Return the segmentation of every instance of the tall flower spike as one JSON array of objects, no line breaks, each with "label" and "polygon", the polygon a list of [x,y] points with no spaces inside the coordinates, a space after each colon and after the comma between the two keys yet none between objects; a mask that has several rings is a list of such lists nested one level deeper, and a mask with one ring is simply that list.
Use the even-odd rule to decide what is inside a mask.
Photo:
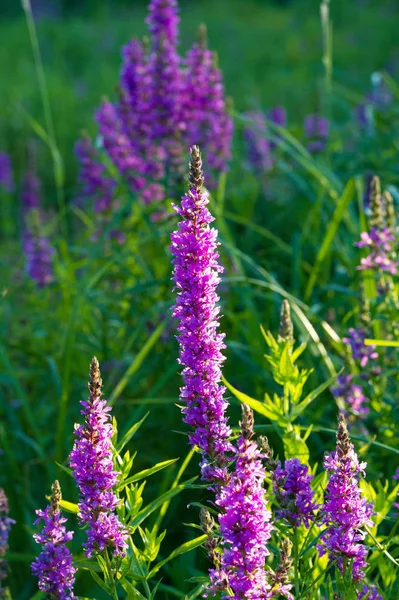
[{"label": "tall flower spike", "polygon": [[278,598],[284,597],[288,600],[294,600],[294,596],[290,592],[292,585],[290,582],[290,572],[292,565],[291,553],[292,551],[292,544],[289,538],[283,538],[281,543],[280,558],[280,562],[274,574],[269,579],[272,588],[270,593],[269,598],[277,597]]},{"label": "tall flower spike", "polygon": [[39,578],[38,586],[40,590],[44,592],[51,598],[62,600],[71,600],[75,598],[73,591],[76,569],[72,563],[72,556],[66,545],[72,538],[73,533],[67,531],[64,525],[68,520],[62,517],[60,509],[61,497],[61,489],[59,484],[56,480],[52,486],[51,501],[44,511],[40,510],[35,511],[39,517],[34,524],[44,521],[44,527],[40,534],[34,535],[35,541],[43,546],[42,552],[32,564],[32,573]]},{"label": "tall flower spike", "polygon": [[271,535],[271,513],[267,506],[264,486],[265,470],[262,464],[262,456],[256,442],[252,440],[254,420],[252,411],[247,405],[242,405],[241,437],[238,438],[235,469],[229,482],[220,489],[216,504],[221,510],[219,521],[223,548],[221,571],[210,570],[211,579],[215,589],[222,587],[223,581],[227,581],[233,595],[224,594],[224,598],[232,598],[236,600],[264,600],[269,597],[271,587],[267,580],[265,569],[265,561],[269,553],[267,545]]},{"label": "tall flower spike", "polygon": [[0,487],[0,598],[5,597],[5,589],[2,583],[6,578],[8,570],[6,558],[6,553],[8,546],[8,541],[9,533],[13,524],[15,524],[14,520],[8,517],[9,511],[8,500],[4,490]]},{"label": "tall flower spike", "polygon": [[107,406],[106,400],[102,399],[102,383],[98,360],[94,356],[90,368],[89,397],[88,401],[80,401],[83,408],[81,412],[85,417],[85,424],[75,426],[75,441],[69,460],[79,491],[79,510],[78,517],[82,524],[87,525],[87,541],[85,545],[86,556],[91,557],[93,553],[102,552],[109,547],[113,549],[115,555],[123,556],[127,545],[127,533],[115,512],[119,501],[113,490],[117,482],[118,473],[114,469],[113,464],[112,441],[112,425],[110,421],[110,415],[111,407]]},{"label": "tall flower spike", "polygon": [[4,152],[0,152],[0,190],[8,193],[12,192],[14,187],[13,176],[11,161],[10,156]]},{"label": "tall flower spike", "polygon": [[183,385],[180,391],[180,398],[184,405],[183,409],[184,421],[194,429],[189,438],[191,444],[198,447],[203,454],[201,463],[202,479],[210,481],[223,481],[227,478],[226,453],[232,448],[228,439],[231,434],[226,413],[228,404],[224,397],[225,388],[220,384],[221,376],[221,364],[225,360],[222,351],[225,347],[223,342],[224,334],[218,333],[220,309],[217,305],[219,298],[216,292],[220,279],[219,274],[224,270],[218,262],[217,243],[217,230],[208,226],[214,219],[208,209],[208,194],[202,186],[204,182],[200,149],[196,145],[191,150],[191,157],[189,175],[189,193],[183,196],[181,206],[173,208],[182,218],[176,231],[171,234],[171,251],[173,255],[173,280],[175,284],[176,300],[172,315],[178,319],[179,362],[183,367],[182,375]]},{"label": "tall flower spike", "polygon": [[292,320],[291,321],[290,306],[288,300],[285,298],[282,304],[280,316],[279,337],[279,341],[294,342],[294,332]]},{"label": "tall flower spike", "polygon": [[328,553],[331,563],[336,564],[343,575],[351,568],[352,580],[361,581],[364,576],[363,570],[367,564],[366,559],[367,549],[361,542],[365,539],[364,527],[372,524],[370,518],[373,513],[373,506],[362,499],[358,481],[359,477],[364,474],[366,463],[360,463],[350,440],[345,419],[340,414],[337,435],[336,451],[325,457],[324,466],[329,475],[329,480],[327,485],[323,510],[323,523],[328,527],[321,537],[322,542],[318,547],[321,555]]},{"label": "tall flower spike", "polygon": [[381,185],[380,180],[378,176],[373,176],[373,177],[370,183],[370,203],[371,215],[369,221],[370,227],[375,227],[379,229],[382,229],[384,225],[384,210],[381,195]]}]

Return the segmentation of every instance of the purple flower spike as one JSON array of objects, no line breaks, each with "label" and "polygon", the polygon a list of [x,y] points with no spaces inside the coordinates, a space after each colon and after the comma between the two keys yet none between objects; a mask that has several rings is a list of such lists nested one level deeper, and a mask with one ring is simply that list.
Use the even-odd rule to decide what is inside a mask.
[{"label": "purple flower spike", "polygon": [[169,44],[175,46],[177,45],[178,37],[179,16],[178,15],[178,5],[176,0],[151,0],[148,8],[149,12],[148,16],[146,20],[153,40],[154,49],[159,49],[163,39]]},{"label": "purple flower spike", "polygon": [[232,448],[228,440],[231,433],[225,413],[228,405],[223,396],[225,389],[220,383],[221,377],[221,365],[224,360],[222,351],[225,347],[223,342],[224,334],[218,333],[220,309],[217,305],[219,298],[216,292],[220,279],[219,274],[224,270],[218,262],[217,244],[217,231],[208,226],[214,219],[208,209],[208,195],[203,186],[204,182],[199,148],[195,146],[191,149],[191,156],[189,180],[190,186],[188,194],[183,196],[181,206],[174,208],[182,218],[176,231],[171,236],[171,251],[174,257],[173,279],[177,296],[173,314],[179,321],[177,338],[180,346],[179,361],[183,368],[182,375],[184,384],[179,394],[183,405],[184,422],[193,427],[194,431],[189,437],[191,445],[196,445],[203,453],[201,464],[202,478],[209,481],[224,480],[227,474],[225,453]]},{"label": "purple flower spike", "polygon": [[251,126],[245,128],[244,133],[247,147],[249,162],[257,172],[261,173],[269,171],[273,168],[274,162],[272,154],[272,146],[270,140],[269,141],[265,115],[260,111],[251,111],[246,114],[246,117],[252,121]]},{"label": "purple flower spike", "polygon": [[329,135],[329,123],[327,119],[317,114],[310,114],[305,118],[304,125],[305,135],[309,140],[307,144],[307,149],[312,153],[316,153],[324,151],[326,146],[326,142]]},{"label": "purple flower spike", "polygon": [[395,240],[395,238],[387,227],[380,229],[376,227],[372,227],[369,232],[362,232],[360,241],[355,243],[354,245],[361,248],[370,248],[370,253],[367,257],[361,258],[360,264],[357,268],[360,270],[371,269],[373,270],[387,272],[391,274],[397,274],[398,263],[390,258],[393,250],[392,244]]},{"label": "purple flower spike", "polygon": [[381,594],[379,594],[377,587],[374,585],[369,586],[365,584],[364,584],[358,595],[358,600],[383,600],[383,598]]},{"label": "purple flower spike", "polygon": [[95,197],[94,209],[96,213],[101,213],[109,211],[111,207],[114,188],[116,187],[116,182],[105,174],[105,167],[100,161],[89,137],[85,136],[75,144],[75,152],[79,159],[81,164],[80,179],[84,196]]},{"label": "purple flower spike", "polygon": [[237,458],[234,471],[229,482],[221,488],[216,504],[222,509],[219,519],[222,544],[224,548],[221,560],[221,569],[209,571],[214,589],[220,589],[226,583],[233,593],[232,597],[226,594],[221,597],[237,600],[264,600],[270,597],[271,587],[266,577],[265,562],[268,555],[267,543],[272,535],[271,513],[267,506],[264,486],[265,470],[262,464],[262,455],[256,443],[252,440],[254,423],[252,410],[244,404],[242,408],[241,436],[238,440]]},{"label": "purple flower spike", "polygon": [[93,553],[102,552],[108,547],[114,548],[114,555],[123,556],[127,545],[127,533],[115,513],[119,501],[113,490],[117,482],[118,473],[113,469],[112,442],[112,425],[110,421],[110,415],[111,407],[107,406],[106,400],[102,399],[102,383],[98,360],[94,357],[90,365],[89,400],[80,402],[84,409],[80,412],[85,416],[85,424],[75,426],[75,441],[69,460],[80,493],[79,512],[78,516],[81,522],[88,526],[87,532],[88,538],[85,547],[86,556],[91,557]]},{"label": "purple flower spike", "polygon": [[284,468],[282,468],[280,462],[272,475],[273,483],[273,487],[279,507],[277,514],[281,517],[287,519],[290,524],[296,527],[304,524],[307,528],[314,519],[314,512],[318,507],[314,501],[314,493],[311,487],[312,476],[308,474],[308,467],[300,462],[297,458],[285,460]]},{"label": "purple flower spike", "polygon": [[272,122],[278,126],[282,127],[286,127],[287,125],[287,113],[286,109],[282,106],[275,106],[270,109],[269,116]]},{"label": "purple flower spike", "polygon": [[43,232],[43,214],[40,208],[39,203],[40,182],[33,170],[32,165],[24,177],[21,195],[23,214],[24,227],[23,238],[23,245],[25,257],[25,267],[27,275],[36,282],[37,286],[41,288],[51,283],[54,279],[53,272],[53,259],[55,252],[48,239]]},{"label": "purple flower spike", "polygon": [[41,553],[32,564],[32,573],[39,578],[38,588],[47,594],[49,598],[55,598],[61,600],[71,600],[75,599],[73,591],[76,569],[72,563],[72,556],[66,545],[73,538],[73,532],[67,532],[64,524],[68,520],[62,517],[60,512],[61,490],[57,480],[52,487],[51,503],[44,511],[40,510],[35,511],[40,516],[34,523],[45,522],[42,532],[33,536],[36,542],[42,545],[43,549]]},{"label": "purple flower spike", "polygon": [[359,463],[358,458],[349,437],[345,418],[340,414],[337,436],[336,451],[325,457],[324,465],[329,475],[329,481],[327,485],[323,509],[323,523],[328,527],[321,537],[322,543],[318,547],[321,555],[328,553],[331,562],[337,565],[343,576],[348,568],[352,569],[352,577],[354,581],[361,581],[364,576],[363,570],[367,564],[366,559],[367,549],[361,542],[365,539],[365,534],[362,530],[365,526],[372,525],[370,518],[373,513],[373,505],[362,499],[358,481],[360,475],[364,475],[365,463]]},{"label": "purple flower spike", "polygon": [[9,193],[13,191],[14,187],[12,168],[10,156],[4,152],[0,152],[0,190]]},{"label": "purple flower spike", "polygon": [[365,340],[367,336],[365,331],[360,327],[358,328],[350,328],[348,333],[348,337],[343,338],[344,343],[349,344],[351,348],[353,358],[360,361],[360,366],[363,368],[371,361],[378,359],[378,354],[376,350],[374,345],[365,345]]}]

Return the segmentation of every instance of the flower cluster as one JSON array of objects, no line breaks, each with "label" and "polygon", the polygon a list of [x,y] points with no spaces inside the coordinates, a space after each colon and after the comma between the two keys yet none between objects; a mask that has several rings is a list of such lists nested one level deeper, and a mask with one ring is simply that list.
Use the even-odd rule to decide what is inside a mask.
[{"label": "flower cluster", "polygon": [[300,462],[296,457],[285,461],[284,468],[279,463],[276,469],[272,473],[273,488],[279,508],[277,512],[278,516],[284,518],[292,525],[296,527],[304,524],[307,528],[314,519],[314,511],[318,508],[314,500],[314,493],[311,487],[311,483],[313,476],[308,474],[308,467]]},{"label": "flower cluster", "polygon": [[[254,110],[246,113],[245,116],[250,123],[244,128],[244,134],[249,162],[256,172],[261,173],[268,172],[273,168],[275,160],[273,152],[276,147],[276,143],[271,137],[269,133],[264,112],[259,110]],[[286,127],[287,121],[287,116],[285,108],[280,106],[271,107],[267,118],[273,123],[279,127]],[[275,133],[273,137],[278,138],[279,134]]]},{"label": "flower cluster", "polygon": [[123,555],[127,544],[126,540],[127,534],[115,512],[119,501],[113,490],[117,482],[117,473],[113,467],[112,442],[112,425],[110,421],[110,408],[102,397],[102,381],[98,361],[94,356],[91,363],[90,372],[89,397],[88,401],[80,401],[83,408],[81,412],[85,417],[85,424],[75,426],[75,441],[69,460],[80,493],[79,512],[78,516],[81,522],[87,526],[87,541],[85,547],[85,553],[89,558],[94,553],[103,551],[107,547],[114,548],[114,555]]},{"label": "flower cluster", "polygon": [[335,386],[331,387],[331,392],[334,398],[341,398],[344,402],[344,416],[348,419],[349,413],[358,416],[364,416],[369,413],[369,409],[368,405],[370,400],[364,393],[362,387],[353,382],[353,375],[348,375],[344,373],[337,378]]},{"label": "flower cluster", "polygon": [[377,359],[378,359],[378,353],[376,350],[374,345],[366,345],[365,340],[367,336],[366,332],[363,328],[359,327],[357,328],[350,328],[347,337],[343,338],[344,343],[350,346],[352,353],[353,359],[358,360],[361,368],[367,367],[368,363]]},{"label": "flower cluster", "polygon": [[4,152],[0,152],[0,189],[8,193],[12,192],[13,188],[14,188],[12,167],[11,162],[10,156]]},{"label": "flower cluster", "polygon": [[190,185],[188,194],[183,196],[181,206],[174,209],[183,218],[178,225],[178,230],[171,234],[174,271],[173,278],[177,295],[173,314],[179,321],[177,338],[180,346],[179,361],[183,368],[182,374],[184,385],[179,393],[183,404],[184,421],[195,429],[190,435],[190,443],[197,446],[203,453],[201,465],[203,479],[212,481],[225,478],[226,452],[232,448],[228,440],[231,433],[226,416],[227,403],[223,396],[225,389],[220,383],[221,377],[221,365],[224,360],[222,351],[225,347],[223,342],[224,334],[218,333],[220,308],[216,305],[219,299],[216,289],[220,280],[219,273],[223,270],[218,261],[217,244],[217,231],[208,225],[214,220],[208,209],[208,195],[203,188],[203,178],[201,157],[198,147],[194,146],[191,150],[190,175]]},{"label": "flower cluster", "polygon": [[324,466],[329,475],[329,480],[327,485],[323,509],[323,522],[327,527],[321,538],[323,543],[318,546],[321,554],[328,553],[331,562],[335,563],[344,576],[347,569],[351,568],[352,577],[354,581],[360,581],[364,576],[363,570],[366,565],[366,547],[361,543],[364,539],[365,535],[363,528],[368,525],[372,525],[370,518],[373,512],[373,506],[362,499],[358,481],[360,475],[364,475],[365,463],[360,463],[350,440],[345,419],[340,414],[337,436],[336,451],[325,457]]},{"label": "flower cluster", "polygon": [[15,521],[8,517],[9,511],[8,500],[4,490],[0,487],[0,598],[3,598],[4,589],[1,582],[7,578],[7,563],[5,557],[8,546],[8,539],[11,528]]},{"label": "flower cluster", "polygon": [[265,471],[262,462],[262,455],[256,443],[252,439],[254,432],[253,414],[249,406],[243,405],[242,410],[241,435],[238,441],[235,468],[228,483],[222,487],[215,503],[222,510],[219,516],[220,530],[222,538],[223,551],[220,571],[215,570],[211,571],[211,578],[215,588],[221,587],[226,580],[233,593],[231,597],[235,600],[262,600],[270,597],[271,587],[266,577],[265,560],[269,553],[267,546],[272,530],[271,513],[267,506],[264,487]]},{"label": "flower cluster", "polygon": [[304,123],[305,136],[308,140],[307,145],[308,152],[315,153],[323,152],[326,148],[326,144],[329,134],[329,123],[327,119],[318,114],[311,114],[306,116]]},{"label": "flower cluster", "polygon": [[373,226],[369,232],[362,232],[360,241],[354,244],[360,248],[370,248],[370,253],[365,257],[361,258],[360,264],[357,268],[361,270],[369,269],[387,272],[393,275],[397,273],[398,262],[392,260],[391,256],[393,249],[392,243],[396,239],[387,226],[381,230]]},{"label": "flower cluster", "polygon": [[25,266],[28,276],[35,281],[38,287],[43,287],[49,284],[53,281],[53,262],[54,250],[50,244],[48,237],[43,233],[43,215],[39,205],[39,200],[40,182],[31,168],[24,177],[21,195],[24,225],[23,241],[23,245],[25,257]]},{"label": "flower cluster", "polygon": [[379,594],[377,587],[374,585],[369,586],[365,584],[364,584],[361,589],[358,595],[358,600],[383,600],[383,598],[381,594]]},{"label": "flower cluster", "polygon": [[73,532],[67,532],[64,524],[68,520],[61,516],[60,506],[61,498],[61,490],[57,480],[52,487],[51,503],[43,510],[37,510],[38,517],[35,524],[43,521],[44,525],[42,532],[33,536],[35,541],[42,545],[42,551],[32,564],[32,571],[39,579],[39,589],[44,592],[51,598],[56,598],[60,600],[71,600],[75,598],[73,591],[76,569],[72,563],[72,556],[66,545],[73,538]]},{"label": "flower cluster", "polygon": [[[192,47],[183,60],[178,53],[178,9],[176,0],[151,0],[147,20],[150,36],[149,47],[134,39],[122,49],[123,61],[119,85],[119,99],[115,104],[107,101],[101,106],[96,115],[103,147],[119,176],[145,204],[155,203],[174,193],[184,179],[184,155],[188,146],[201,143],[206,155],[209,175],[208,186],[216,185],[216,176],[227,168],[232,135],[232,120],[227,111],[221,73],[212,54],[207,48],[205,34],[202,28],[199,42]],[[114,190],[109,178],[99,166],[101,160],[92,147],[86,142],[77,144],[77,152],[82,164],[80,177],[85,194],[95,197],[96,207],[101,206],[101,200],[104,196],[108,201]]]}]

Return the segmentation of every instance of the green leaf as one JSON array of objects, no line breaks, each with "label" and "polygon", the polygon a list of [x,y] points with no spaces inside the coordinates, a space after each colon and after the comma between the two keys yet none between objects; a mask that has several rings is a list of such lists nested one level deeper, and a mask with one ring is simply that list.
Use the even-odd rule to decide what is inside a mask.
[{"label": "green leaf", "polygon": [[74,514],[78,514],[79,510],[78,505],[74,503],[69,502],[63,499],[62,499],[60,503],[61,507],[68,512]]},{"label": "green leaf", "polygon": [[[336,376],[333,376],[321,384],[306,396],[304,400],[292,408],[291,415],[293,420],[299,416],[323,391],[331,386],[336,380]],[[343,369],[337,374],[339,375],[342,373]]]},{"label": "green leaf", "polygon": [[324,238],[317,255],[315,261],[312,271],[309,277],[307,286],[305,292],[305,302],[310,299],[314,286],[317,281],[320,271],[322,265],[326,259],[330,251],[340,224],[346,213],[347,209],[355,194],[355,182],[352,178],[346,186],[341,197],[338,202],[336,208],[328,225]]},{"label": "green leaf", "polygon": [[191,485],[196,479],[196,476],[173,489],[169,490],[163,494],[143,508],[129,524],[130,528],[135,528],[139,526],[145,519],[162,505],[165,501],[170,499],[182,492],[183,490],[188,489]]},{"label": "green leaf", "polygon": [[158,463],[152,467],[139,472],[120,483],[121,484],[117,487],[118,491],[122,490],[125,487],[130,484],[141,480],[146,478],[163,469],[175,463],[175,462],[180,459],[176,458],[177,459],[172,459]]},{"label": "green leaf", "polygon": [[58,466],[66,473],[70,476],[73,476],[73,473],[72,469],[67,467],[56,461],[55,461],[57,466]]},{"label": "green leaf", "polygon": [[399,347],[399,341],[391,340],[371,339],[365,339],[365,345],[368,346],[373,345],[383,347]]},{"label": "green leaf", "polygon": [[90,573],[92,577],[101,588],[103,589],[111,596],[113,595],[113,591],[110,586],[106,584],[100,576],[92,570],[90,570]]},{"label": "green leaf", "polygon": [[284,451],[286,460],[292,458],[299,458],[301,462],[307,464],[309,460],[309,451],[307,446],[303,439],[301,438],[299,433],[295,429],[288,432],[285,432],[283,436]]},{"label": "green leaf", "polygon": [[141,426],[148,416],[149,414],[147,411],[147,414],[138,422],[132,425],[132,427],[126,432],[122,438],[116,445],[116,450],[119,454],[122,451],[126,444],[130,443],[129,442]]},{"label": "green leaf", "polygon": [[284,427],[288,424],[283,415],[266,394],[264,403],[252,398],[236,389],[223,377],[222,378],[223,382],[239,401],[246,404],[256,412],[265,416],[269,419],[276,422],[280,425]]},{"label": "green leaf", "polygon": [[180,555],[188,552],[202,545],[207,539],[207,535],[204,534],[188,542],[184,543],[174,550],[173,550],[169,556],[158,563],[149,573],[147,578],[150,579],[167,563],[173,559]]}]

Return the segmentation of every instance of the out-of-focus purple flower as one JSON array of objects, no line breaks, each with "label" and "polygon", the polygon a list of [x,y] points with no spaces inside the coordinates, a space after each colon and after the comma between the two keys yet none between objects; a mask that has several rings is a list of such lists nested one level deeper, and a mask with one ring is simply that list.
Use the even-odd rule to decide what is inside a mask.
[{"label": "out-of-focus purple flower", "polygon": [[308,467],[300,462],[296,457],[285,461],[284,468],[279,464],[272,474],[273,488],[279,508],[278,507],[277,515],[284,518],[293,526],[298,527],[303,523],[307,528],[314,519],[314,512],[318,507],[314,500],[314,493],[311,487],[311,481],[314,477],[308,474]]},{"label": "out-of-focus purple flower", "polygon": [[43,232],[43,214],[39,205],[39,199],[40,183],[38,178],[31,167],[24,177],[21,194],[23,218],[23,246],[25,257],[25,267],[27,275],[37,283],[38,287],[43,287],[51,283],[54,279],[53,272],[53,258],[55,251],[46,235]]},{"label": "out-of-focus purple flower", "polygon": [[207,48],[206,29],[202,25],[199,35],[199,41],[188,51],[183,72],[183,91],[182,120],[186,138],[200,147],[206,149],[206,163],[208,168],[205,169],[208,187],[214,187],[216,183],[213,179],[217,172],[226,170],[226,163],[230,156],[230,152],[232,129],[232,121],[226,110],[226,103],[224,97],[224,90],[221,72],[216,65],[213,53]]},{"label": "out-of-focus purple flower", "polygon": [[369,409],[368,405],[370,401],[368,397],[365,395],[361,386],[353,383],[353,376],[344,373],[337,378],[335,385],[331,388],[331,392],[334,398],[341,398],[345,404],[344,415],[347,419],[351,413],[357,416],[363,416],[369,414]]},{"label": "out-of-focus purple flower", "polygon": [[111,407],[107,406],[106,400],[102,399],[102,381],[98,361],[94,356],[90,368],[89,397],[88,401],[80,401],[83,408],[81,412],[85,417],[84,425],[75,425],[75,441],[69,460],[79,491],[80,499],[78,516],[81,522],[88,526],[87,533],[88,538],[85,547],[86,556],[91,557],[93,553],[102,552],[108,547],[114,548],[114,555],[123,556],[127,545],[127,533],[115,512],[119,501],[113,490],[117,482],[118,475],[113,466],[112,443],[112,425],[110,421],[110,415]]},{"label": "out-of-focus purple flower", "polygon": [[359,592],[358,596],[358,600],[383,600],[382,594],[381,596],[378,591],[377,586],[373,585],[369,586],[366,584],[364,584]]},{"label": "out-of-focus purple flower", "polygon": [[11,160],[10,156],[4,152],[0,152],[0,190],[9,193],[13,191],[14,187],[12,167]]},{"label": "out-of-focus purple flower", "polygon": [[262,111],[251,111],[245,115],[252,123],[244,128],[244,133],[249,161],[252,167],[259,173],[263,173],[271,170],[274,164],[270,139],[269,140],[265,116]]},{"label": "out-of-focus purple flower", "polygon": [[176,188],[180,188],[184,178],[184,156],[186,148],[194,144],[201,144],[206,155],[208,186],[215,187],[219,173],[226,170],[229,158],[232,134],[232,120],[226,107],[222,76],[206,46],[196,43],[183,62],[177,51],[179,18],[177,0],[151,0],[149,7],[148,24],[151,38],[148,46],[132,40],[122,51],[123,62],[120,78],[120,98],[116,104],[104,103],[97,115],[105,149],[115,167],[142,201],[147,204],[161,200],[176,193]]},{"label": "out-of-focus purple flower", "polygon": [[[393,477],[394,480],[399,480],[399,467],[398,467]],[[399,509],[399,502],[398,502],[394,504],[394,507],[398,509]]]},{"label": "out-of-focus purple flower", "polygon": [[347,569],[351,567],[352,579],[359,582],[364,576],[363,570],[366,565],[367,548],[361,543],[364,539],[366,534],[361,530],[368,525],[372,525],[370,518],[373,513],[373,505],[362,499],[358,481],[360,476],[364,474],[366,463],[360,463],[348,434],[345,418],[340,414],[337,436],[336,451],[326,456],[324,466],[329,475],[325,496],[325,503],[322,509],[323,513],[323,522],[327,527],[321,538],[322,542],[318,547],[321,555],[328,553],[331,562],[337,565],[343,575]]},{"label": "out-of-focus purple flower", "polygon": [[378,353],[374,345],[366,345],[365,340],[367,336],[365,331],[360,327],[356,328],[350,328],[347,337],[343,338],[344,343],[349,344],[351,348],[353,358],[360,361],[360,366],[364,367],[371,361],[378,359]]},{"label": "out-of-focus purple flower", "polygon": [[367,247],[372,250],[368,256],[361,259],[360,264],[357,269],[361,270],[370,269],[387,272],[391,274],[396,274],[398,263],[391,258],[391,254],[393,250],[392,246],[392,242],[394,242],[395,238],[387,227],[380,229],[374,227],[368,232],[362,232],[360,241],[355,243],[354,245],[361,248]]},{"label": "out-of-focus purple flower", "polygon": [[272,122],[278,126],[282,127],[286,127],[287,125],[287,112],[285,108],[281,106],[275,106],[270,109],[269,113],[269,117]]},{"label": "out-of-focus purple flower", "polygon": [[317,114],[311,114],[306,116],[304,123],[305,137],[308,138],[307,149],[312,153],[316,153],[323,152],[326,147],[326,142],[329,135],[329,123],[327,119]]},{"label": "out-of-focus purple flower", "polygon": [[3,489],[0,487],[0,598],[5,597],[5,590],[3,587],[2,582],[6,579],[8,571],[7,562],[5,557],[8,546],[8,541],[9,533],[13,524],[15,524],[14,520],[8,517],[9,511],[8,499]]},{"label": "out-of-focus purple flower", "polygon": [[228,483],[220,488],[216,503],[223,511],[219,514],[220,532],[222,537],[223,553],[221,559],[221,569],[209,571],[214,589],[219,589],[226,583],[233,593],[232,597],[227,594],[221,597],[237,600],[262,600],[270,597],[271,587],[266,576],[265,561],[269,553],[267,546],[272,530],[271,513],[267,506],[264,486],[265,470],[262,464],[262,455],[256,443],[252,440],[254,423],[252,410],[244,404],[242,408],[241,437],[238,439],[235,468]]},{"label": "out-of-focus purple flower", "polygon": [[116,185],[115,181],[105,173],[106,169],[98,157],[90,139],[88,136],[85,136],[75,144],[75,152],[79,159],[81,167],[79,176],[82,187],[83,196],[95,197],[94,209],[96,213],[101,213],[109,211],[111,209],[113,193]]},{"label": "out-of-focus purple flower", "polygon": [[72,563],[72,556],[66,545],[73,538],[73,532],[67,532],[64,524],[68,520],[61,516],[60,506],[61,498],[61,490],[57,480],[53,485],[50,505],[44,510],[35,511],[39,517],[34,523],[44,522],[43,531],[33,536],[36,542],[42,545],[42,551],[32,564],[32,573],[39,578],[38,586],[40,590],[46,593],[48,597],[63,600],[71,600],[75,598],[73,591],[76,569]]},{"label": "out-of-focus purple flower", "polygon": [[226,414],[228,404],[223,396],[225,389],[220,383],[221,377],[221,364],[225,360],[222,351],[225,347],[223,342],[224,334],[218,333],[220,308],[216,305],[219,299],[216,290],[220,281],[219,274],[224,270],[218,262],[217,244],[217,230],[208,226],[214,219],[207,207],[209,200],[204,185],[201,157],[198,147],[194,146],[191,150],[191,154],[188,195],[183,196],[181,206],[174,208],[182,218],[176,230],[171,236],[174,271],[173,276],[176,293],[176,301],[173,311],[173,316],[178,319],[179,362],[183,367],[182,375],[184,384],[180,392],[180,397],[185,406],[182,411],[184,416],[184,422],[193,427],[194,431],[189,438],[191,444],[199,447],[203,454],[201,464],[202,478],[211,481],[227,479],[226,452],[232,448],[228,440],[231,434]]}]

